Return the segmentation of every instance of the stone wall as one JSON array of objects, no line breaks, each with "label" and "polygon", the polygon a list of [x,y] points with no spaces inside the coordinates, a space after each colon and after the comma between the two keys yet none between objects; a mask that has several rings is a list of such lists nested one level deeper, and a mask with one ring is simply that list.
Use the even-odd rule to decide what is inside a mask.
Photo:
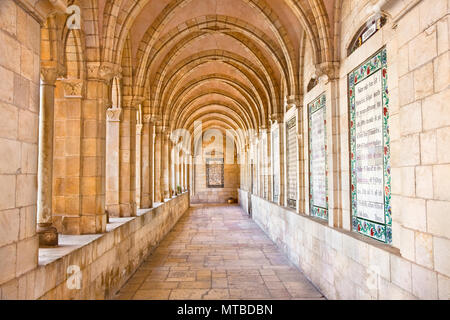
[{"label": "stone wall", "polygon": [[[0,286],[0,299],[104,299],[113,296],[130,277],[147,256],[172,228],[189,207],[189,193],[185,193],[152,209],[141,210],[135,218],[112,218],[105,234],[73,236],[61,236],[60,241],[61,247],[52,249],[40,249],[40,261],[38,267]],[[59,253],[67,248],[74,248],[68,253],[63,255]],[[78,279],[80,279],[80,289],[76,289]]]},{"label": "stone wall", "polygon": [[206,167],[205,163],[200,165],[195,165],[195,194],[192,195],[191,199],[193,203],[224,203],[231,197],[237,200],[238,196],[237,190],[240,181],[239,174],[239,165],[235,164],[224,164],[224,188],[208,188],[206,182]]},{"label": "stone wall", "polygon": [[19,6],[12,1],[0,1],[0,111],[2,115],[0,120],[0,285],[18,277],[23,277],[29,271],[37,267],[38,260],[38,239],[36,235],[37,172],[38,152],[39,82],[40,41],[40,25]]},{"label": "stone wall", "polygon": [[[435,271],[423,272],[423,267],[401,256],[397,250],[387,246],[382,246],[376,242],[353,233],[341,229],[331,228],[327,224],[304,215],[300,215],[289,209],[282,207],[253,195],[251,200],[253,218],[257,223],[267,234],[288,256],[293,263],[300,268],[318,289],[329,299],[419,299],[450,299],[447,284],[449,279]],[[240,198],[247,198],[247,192],[240,190]]]},{"label": "stone wall", "polygon": [[358,49],[347,57],[347,50],[353,36],[369,17],[361,14],[372,2],[364,1],[342,1],[340,28],[341,35],[340,44],[341,60],[337,83],[339,88],[336,121],[338,130],[329,130],[338,133],[338,137],[333,139],[334,160],[340,170],[340,183],[329,187],[333,192],[332,196],[341,203],[336,203],[334,213],[337,217],[341,208],[341,218],[332,225],[351,231],[351,220],[349,148],[348,74],[384,46],[387,52],[387,73],[389,96],[389,124],[391,165],[392,247],[400,250],[401,260],[391,255],[391,280],[404,290],[420,298],[444,298],[450,290],[450,260],[449,193],[445,191],[449,186],[450,159],[447,155],[450,142],[449,127],[449,105],[450,83],[448,73],[439,70],[448,70],[449,58],[449,4],[447,0],[425,1],[389,1],[382,11],[388,15],[387,24]]}]

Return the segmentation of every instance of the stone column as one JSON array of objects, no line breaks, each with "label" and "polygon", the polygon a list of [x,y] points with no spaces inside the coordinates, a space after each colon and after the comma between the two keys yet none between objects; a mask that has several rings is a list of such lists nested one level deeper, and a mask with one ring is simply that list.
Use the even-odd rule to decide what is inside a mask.
[{"label": "stone column", "polygon": [[149,149],[148,166],[148,178],[147,176],[149,186],[148,207],[150,208],[154,207],[153,206],[154,199],[153,201],[154,176],[153,178],[154,170],[154,121],[151,120],[153,119],[149,119],[149,123],[148,128],[149,136],[148,151]]},{"label": "stone column", "polygon": [[114,76],[120,73],[120,67],[109,63],[87,62],[86,98],[82,100],[81,111],[81,128],[80,155],[80,176],[81,180],[76,192],[78,193],[81,201],[81,205],[78,218],[74,216],[67,220],[67,233],[74,234],[84,234],[105,233],[107,218],[105,211],[105,187],[106,183],[105,176],[105,170],[106,154],[105,150],[106,122],[106,113],[107,107],[111,105],[112,79]]},{"label": "stone column", "polygon": [[155,149],[154,156],[154,196],[155,202],[164,202],[162,187],[162,149],[163,135],[162,131],[163,129],[160,124],[155,124],[155,138],[154,151]]},{"label": "stone column", "polygon": [[141,181],[142,192],[141,195],[141,208],[151,208],[153,205],[153,123],[150,115],[144,115],[142,137],[142,142]]},{"label": "stone column", "polygon": [[146,114],[143,118],[143,122],[142,126],[143,126],[141,137],[141,166],[140,170],[141,182],[141,191],[140,208],[150,208],[150,187],[149,162],[150,152],[149,148],[150,140],[150,134],[149,130],[150,124],[150,115]]},{"label": "stone column", "polygon": [[105,206],[109,216],[113,216],[120,217],[120,192],[119,188],[120,164],[120,160],[119,156],[120,150],[120,118],[122,113],[122,109],[118,107],[112,107],[107,109],[106,116],[107,120],[106,135],[107,135],[106,152],[107,157],[106,162],[106,189]]},{"label": "stone column", "polygon": [[161,149],[161,177],[160,181],[161,185],[161,194],[163,202],[165,198],[170,198],[169,187],[169,162],[168,157],[169,159],[168,152],[168,142],[169,138],[167,133],[166,133],[164,129],[162,134]]},{"label": "stone column", "polygon": [[272,163],[272,154],[271,149],[272,151],[271,140],[271,131],[267,130],[266,136],[267,146],[266,144],[267,166],[266,170],[267,178],[267,200],[271,201],[272,199],[272,177],[271,173]]},{"label": "stone column", "polygon": [[175,170],[176,171],[174,164],[175,164],[175,151],[173,147],[173,143],[170,137],[170,133],[168,133],[167,138],[167,145],[168,165],[168,190],[169,194],[168,198],[172,198],[175,193],[174,180],[176,176]]},{"label": "stone column", "polygon": [[305,169],[304,171],[305,165],[304,149],[303,126],[303,108],[298,104],[296,105],[297,119],[297,152],[298,150],[297,157],[297,213],[305,213],[305,202],[308,198],[305,199],[305,187],[306,189],[304,175]]},{"label": "stone column", "polygon": [[186,187],[185,183],[186,179],[185,162],[185,155],[186,154],[182,153],[182,156],[180,160],[180,164],[181,178],[180,176],[181,181],[180,186],[181,186],[181,190],[184,192]]},{"label": "stone column", "polygon": [[[132,96],[124,96],[122,109],[123,109],[120,125],[120,151],[119,155],[120,163],[120,179],[119,177],[120,185],[120,216],[125,217],[136,216],[135,186],[135,151],[135,145],[136,141],[135,132],[136,106],[132,102]],[[140,151],[143,152],[144,148]]]},{"label": "stone column", "polygon": [[185,191],[188,191],[189,187],[189,158],[190,160],[189,155],[190,154],[186,154],[185,159],[184,167],[185,169]]},{"label": "stone column", "polygon": [[136,127],[136,202],[137,208],[141,208],[141,199],[142,195],[141,180],[141,170],[142,156],[141,152],[142,144],[142,134],[143,126],[142,121],[140,117],[138,117]]},{"label": "stone column", "polygon": [[42,76],[40,91],[39,134],[38,172],[37,217],[37,233],[39,237],[39,245],[44,247],[47,246],[58,246],[58,235],[57,230],[52,223],[52,188],[53,182],[52,178],[53,164],[53,149],[54,109],[54,96],[56,77],[56,68],[42,68],[41,72]]},{"label": "stone column", "polygon": [[278,150],[274,150],[274,152],[279,152],[279,168],[277,168],[279,171],[279,198],[278,203],[281,207],[285,205],[285,173],[284,175],[285,169],[285,131],[284,120],[283,122],[284,117],[282,113],[272,114],[271,119],[272,121],[277,123],[277,127],[279,138],[279,146]]}]

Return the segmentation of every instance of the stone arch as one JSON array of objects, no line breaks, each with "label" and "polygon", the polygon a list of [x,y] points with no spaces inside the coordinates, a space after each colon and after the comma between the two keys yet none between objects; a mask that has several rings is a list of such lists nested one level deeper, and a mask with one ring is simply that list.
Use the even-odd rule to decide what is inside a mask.
[{"label": "stone arch", "polygon": [[[193,38],[204,35],[205,32],[215,32],[219,31],[233,37],[232,29],[245,35],[245,38],[239,41],[252,50],[257,55],[260,60],[264,60],[264,54],[255,52],[258,50],[252,42],[258,43],[261,46],[270,54],[270,58],[274,61],[284,79],[290,83],[293,82],[292,75],[287,74],[284,70],[288,68],[286,60],[282,55],[281,49],[261,31],[252,27],[243,21],[235,19],[231,22],[224,16],[208,16],[204,17],[200,17],[187,21],[169,33],[164,37],[156,42],[153,48],[147,42],[148,38],[144,37],[141,42],[137,58],[140,64],[137,73],[137,81],[136,85],[139,86],[139,82],[142,75],[148,67],[145,67],[164,47],[169,45],[185,34],[190,34],[194,33]],[[182,47],[182,42],[177,45],[178,48]],[[187,39],[186,42],[193,39]]]},{"label": "stone arch", "polygon": [[[174,68],[177,72],[172,72],[168,80],[166,80],[166,83],[174,79],[182,72],[179,71],[183,68],[188,68],[192,65],[198,64],[202,64],[208,62],[212,58],[220,59],[226,61],[231,61],[237,63],[246,69],[251,73],[255,80],[257,79],[264,84],[267,81],[264,81],[264,77],[259,70],[255,66],[251,67],[253,64],[245,59],[237,57],[234,54],[220,51],[214,51],[210,52],[207,52],[195,55],[197,57],[191,57],[180,63]],[[158,97],[158,93],[162,85],[157,79],[156,83],[160,83],[154,93],[152,91],[152,94],[156,95],[154,102],[155,106],[161,101]]]},{"label": "stone arch", "polygon": [[[281,46],[285,56],[290,62],[288,65],[289,71],[293,80],[296,81],[294,76],[297,65],[294,52],[295,52],[294,47],[291,43],[290,39],[286,36],[286,31],[276,14],[271,10],[264,0],[245,0],[245,3],[248,3],[260,13],[270,25],[272,30],[274,31]],[[108,25],[105,32],[111,34],[115,28],[116,20],[124,21],[120,30],[119,40],[116,43],[114,48],[105,50],[104,61],[113,61],[118,59],[113,57],[113,52],[117,50],[116,55],[118,58],[123,47],[123,43],[131,25],[147,2],[134,5],[131,10],[131,13],[125,14],[119,19],[111,19],[111,25]],[[162,29],[169,19],[174,13],[173,11],[179,6],[186,5],[190,0],[175,0],[168,5],[167,5],[155,20],[154,24],[148,29],[151,30],[151,35],[148,42],[150,46],[153,46]],[[296,90],[292,87],[287,89],[291,94],[295,94]],[[110,5],[110,11],[104,14],[111,15],[114,5]],[[294,88],[297,83],[295,81]]]}]

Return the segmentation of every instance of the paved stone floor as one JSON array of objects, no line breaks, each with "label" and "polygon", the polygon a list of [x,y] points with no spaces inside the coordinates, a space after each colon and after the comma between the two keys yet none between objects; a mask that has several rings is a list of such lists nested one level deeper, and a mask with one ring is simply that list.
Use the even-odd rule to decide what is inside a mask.
[{"label": "paved stone floor", "polygon": [[237,205],[193,205],[161,243],[157,249],[148,258],[116,296],[117,299],[157,300],[172,299],[295,299],[324,299],[321,293],[317,291],[299,270],[295,268],[258,226]]}]

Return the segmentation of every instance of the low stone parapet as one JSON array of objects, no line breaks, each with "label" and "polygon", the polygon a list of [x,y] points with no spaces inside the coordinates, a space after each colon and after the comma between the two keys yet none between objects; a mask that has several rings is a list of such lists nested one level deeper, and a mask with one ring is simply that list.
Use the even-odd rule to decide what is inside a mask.
[{"label": "low stone parapet", "polygon": [[111,218],[106,233],[90,235],[60,235],[60,244],[57,248],[39,249],[39,266],[20,277],[3,284],[0,288],[0,295],[2,299],[106,299],[111,297],[123,286],[145,259],[174,226],[180,218],[189,208],[189,193],[186,192],[163,203],[155,204],[155,208],[139,210],[137,217],[125,218]]},{"label": "low stone parapet", "polygon": [[[326,223],[306,215],[300,214],[254,195],[251,195],[251,210],[253,219],[289,258],[328,299],[437,299],[448,299],[447,292],[447,278],[434,270],[423,267],[403,257],[397,249],[342,229],[329,227]],[[247,211],[247,192],[240,189],[241,205]]]}]

